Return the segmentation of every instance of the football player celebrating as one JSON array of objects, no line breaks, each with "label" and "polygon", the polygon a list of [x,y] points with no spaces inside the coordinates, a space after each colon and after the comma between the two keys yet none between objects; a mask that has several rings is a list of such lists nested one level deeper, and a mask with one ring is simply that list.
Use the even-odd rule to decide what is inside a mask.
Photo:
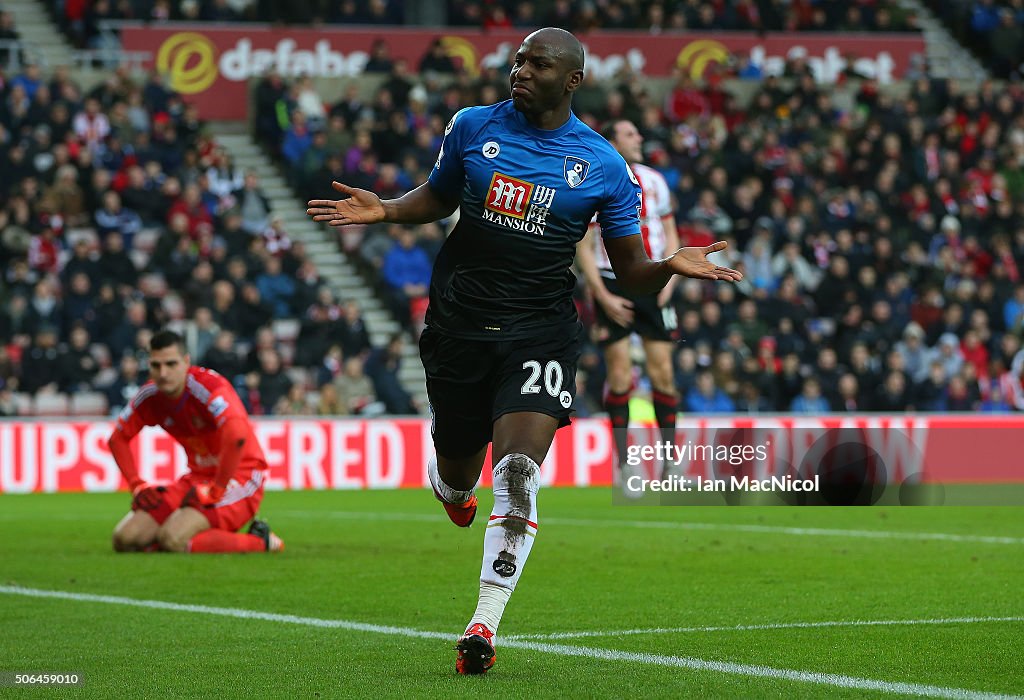
[{"label": "football player celebrating", "polygon": [[[674,442],[678,400],[672,370],[673,333],[677,327],[675,310],[670,304],[675,277],[660,292],[637,296],[624,293],[620,287],[607,254],[599,236],[600,225],[595,222],[584,241],[578,246],[577,262],[596,301],[597,319],[605,334],[600,340],[606,358],[608,391],[604,402],[612,424],[620,467],[626,465],[627,435],[630,395],[633,387],[632,364],[629,346],[631,334],[635,331],[641,336],[647,361],[647,372],[651,382],[655,415],[663,442]],[[669,188],[663,176],[655,170],[642,164],[642,136],[633,123],[627,120],[615,120],[608,125],[604,135],[629,165],[642,190],[640,211],[642,243],[651,259],[657,259],[678,248],[679,240],[671,208]]]},{"label": "football player celebrating", "polygon": [[[264,521],[254,519],[246,534],[237,531],[256,514],[263,495],[263,480],[266,461],[242,403],[228,380],[211,370],[191,366],[183,338],[172,331],[160,331],[151,338],[149,359],[150,379],[123,410],[107,444],[133,495],[131,511],[117,524],[112,537],[115,551],[157,551],[208,553],[281,551],[285,546]],[[168,486],[146,482],[139,474],[129,444],[143,427],[159,425],[185,449],[190,472]]]},{"label": "football player celebrating", "polygon": [[685,248],[658,262],[651,262],[641,243],[638,213],[640,191],[621,155],[571,113],[571,98],[583,79],[584,50],[575,36],[559,28],[544,28],[529,35],[518,50],[510,76],[511,99],[494,105],[462,109],[449,123],[436,165],[426,182],[400,198],[383,201],[372,192],[333,182],[343,200],[310,200],[307,212],[315,220],[337,226],[383,222],[424,223],[448,217],[460,207],[460,219],[435,260],[420,351],[425,369],[435,452],[426,469],[435,493],[456,525],[469,527],[477,510],[475,490],[489,443],[492,447],[494,507],[487,522],[477,608],[457,646],[456,671],[466,674],[481,674],[493,666],[495,635],[507,603],[520,578],[537,534],[540,468],[558,428],[569,424],[583,332],[571,297],[576,281],[571,269],[576,247],[596,212],[611,261],[624,287],[642,293],[660,290],[674,274],[719,280],[738,280],[741,274],[708,261],[706,255],[726,247],[723,241],[704,248]]}]

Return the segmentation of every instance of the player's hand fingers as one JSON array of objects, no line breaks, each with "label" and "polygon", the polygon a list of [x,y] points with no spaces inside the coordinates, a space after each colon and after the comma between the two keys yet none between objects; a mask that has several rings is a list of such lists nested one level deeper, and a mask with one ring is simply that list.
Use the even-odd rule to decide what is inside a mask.
[{"label": "player's hand fingers", "polygon": [[704,247],[703,252],[705,255],[723,250],[728,247],[728,243],[725,241],[718,241],[716,242]]},{"label": "player's hand fingers", "polygon": [[355,195],[358,190],[354,188],[337,181],[332,181],[332,186],[336,191],[353,196]]},{"label": "player's hand fingers", "polygon": [[329,222],[335,220],[340,216],[336,213],[331,214],[319,214],[312,217],[315,222]]},{"label": "player's hand fingers", "polygon": [[310,208],[320,208],[333,209],[335,204],[335,200],[309,200],[306,205]]}]

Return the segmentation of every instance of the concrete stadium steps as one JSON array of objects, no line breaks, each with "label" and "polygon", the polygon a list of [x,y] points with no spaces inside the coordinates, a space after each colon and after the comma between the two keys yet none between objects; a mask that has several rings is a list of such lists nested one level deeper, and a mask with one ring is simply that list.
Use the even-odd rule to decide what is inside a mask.
[{"label": "concrete stadium steps", "polygon": [[30,55],[37,52],[42,58],[43,65],[50,68],[64,65],[71,66],[73,62],[73,48],[58,27],[52,20],[42,4],[37,0],[4,0],[0,5],[5,10],[11,12],[14,18],[15,28],[20,34],[21,41],[28,45]]},{"label": "concrete stadium steps", "polygon": [[898,0],[898,4],[902,9],[914,12],[917,16],[925,40],[928,63],[930,73],[936,77],[951,78],[973,82],[987,79],[990,75],[983,65],[955,39],[924,3],[919,0]]},{"label": "concrete stadium steps", "polygon": [[[292,240],[302,242],[321,275],[341,300],[358,300],[363,312],[374,346],[385,346],[390,335],[400,330],[399,325],[372,289],[368,288],[354,266],[341,251],[331,229],[313,222],[306,216],[304,204],[278,173],[274,164],[253,141],[250,135],[238,123],[211,123],[217,142],[226,148],[240,168],[254,168],[259,173],[261,188],[270,200],[274,217],[279,217]],[[426,401],[424,372],[415,344],[407,342],[399,377],[405,389],[425,407]]]}]

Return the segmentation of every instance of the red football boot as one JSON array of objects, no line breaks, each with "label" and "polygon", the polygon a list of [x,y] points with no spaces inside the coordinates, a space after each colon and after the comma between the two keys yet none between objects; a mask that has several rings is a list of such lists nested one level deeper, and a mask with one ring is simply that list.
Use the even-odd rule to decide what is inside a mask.
[{"label": "red football boot", "polygon": [[456,670],[459,674],[468,675],[483,674],[493,666],[495,661],[494,638],[494,633],[481,623],[475,623],[470,626],[458,641],[456,647],[458,651],[456,666]]},{"label": "red football boot", "polygon": [[472,523],[476,515],[478,499],[475,495],[472,495],[469,500],[461,504],[454,504],[446,502],[435,489],[434,492],[436,499],[441,502],[448,516],[453,523],[460,527],[469,527]]}]

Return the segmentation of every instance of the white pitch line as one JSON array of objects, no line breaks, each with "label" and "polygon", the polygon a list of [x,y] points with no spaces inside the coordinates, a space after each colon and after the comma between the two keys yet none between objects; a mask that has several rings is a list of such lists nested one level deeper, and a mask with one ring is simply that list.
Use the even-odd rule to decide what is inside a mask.
[{"label": "white pitch line", "polygon": [[[591,527],[629,527],[645,529],[656,529],[739,532],[763,534],[781,534],[799,536],[842,537],[873,539],[924,540],[982,544],[1024,545],[1024,537],[994,536],[928,532],[814,528],[725,523],[713,523],[670,521],[574,519],[557,517],[547,518],[541,517],[540,524]],[[318,517],[363,520],[437,522],[447,522],[443,516],[418,513],[375,513],[355,511],[321,511],[281,510],[276,512],[283,516],[302,517]]]},{"label": "white pitch line", "polygon": [[[561,655],[611,661],[621,661],[777,680],[782,680],[836,687],[876,691],[892,694],[968,700],[1024,700],[1022,696],[912,683],[894,682],[840,675],[777,668],[759,665],[705,660],[694,658],[630,652],[598,648],[516,640],[502,641],[500,646]],[[455,641],[455,635],[403,627],[379,625],[343,620],[332,620],[249,610],[127,598],[123,597],[26,588],[15,586],[0,586],[0,594],[118,605],[203,614],[245,619],[411,637]]]},{"label": "white pitch line", "polygon": [[503,639],[510,640],[548,640],[622,636],[648,634],[696,633],[707,632],[765,630],[847,627],[879,626],[968,624],[996,622],[1024,622],[1024,616],[1010,616],[1006,617],[970,617],[904,620],[864,620],[779,623],[726,626],[657,628],[593,631],[565,632],[545,634],[528,634],[512,635]]}]

